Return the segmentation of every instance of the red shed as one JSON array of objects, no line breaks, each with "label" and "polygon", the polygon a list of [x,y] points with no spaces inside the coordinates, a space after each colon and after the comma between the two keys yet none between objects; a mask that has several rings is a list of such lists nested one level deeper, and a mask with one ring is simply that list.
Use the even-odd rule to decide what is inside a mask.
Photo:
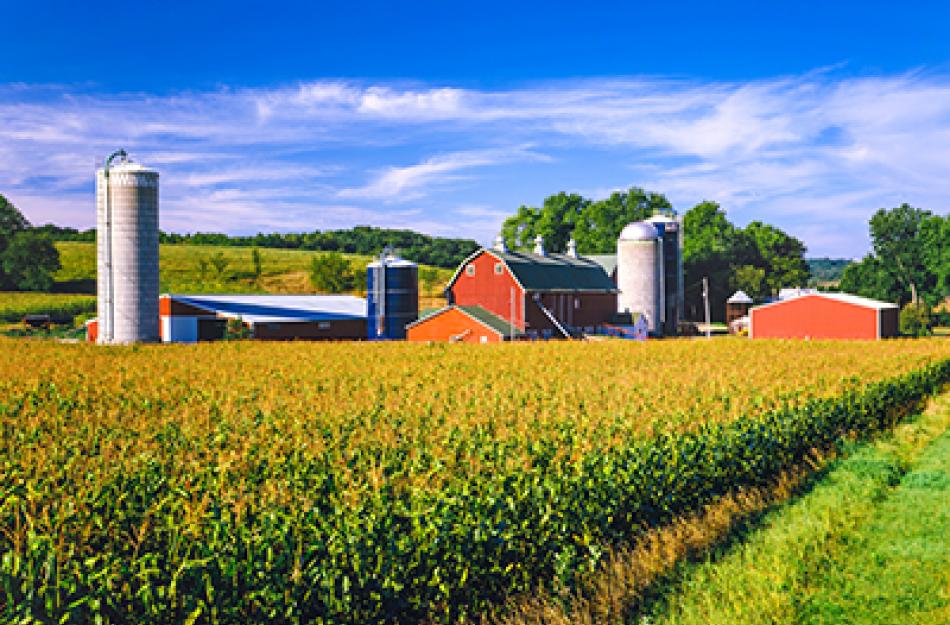
[{"label": "red shed", "polygon": [[513,332],[510,323],[479,306],[453,306],[434,311],[407,325],[407,341],[465,342],[478,343],[495,343],[523,336],[521,331],[515,328]]},{"label": "red shed", "polygon": [[450,303],[461,307],[479,306],[529,335],[552,336],[569,335],[572,329],[591,329],[613,318],[617,310],[617,287],[601,266],[589,258],[557,254],[532,254],[483,248],[473,254],[462,263],[447,285],[446,294]]},{"label": "red shed", "polygon": [[898,336],[898,307],[893,304],[842,293],[813,293],[754,307],[750,311],[750,338],[857,339],[878,339]]}]

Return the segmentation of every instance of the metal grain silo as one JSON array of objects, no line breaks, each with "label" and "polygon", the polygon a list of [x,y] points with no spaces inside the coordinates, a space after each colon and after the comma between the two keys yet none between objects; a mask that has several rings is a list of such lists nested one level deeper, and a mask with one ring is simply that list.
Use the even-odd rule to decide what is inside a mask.
[{"label": "metal grain silo", "polygon": [[642,313],[646,318],[649,331],[656,334],[662,333],[661,313],[663,309],[661,283],[662,250],[659,234],[654,226],[647,222],[636,222],[628,225],[623,229],[618,240],[617,265],[617,282],[620,293],[618,297],[618,310],[622,313]]},{"label": "metal grain silo", "polygon": [[375,261],[367,266],[367,315],[368,339],[373,340],[406,339],[406,325],[418,319],[418,266],[413,262],[398,258],[390,251],[386,251]]},{"label": "metal grain silo", "polygon": [[681,320],[684,303],[683,282],[682,248],[683,244],[682,231],[682,223],[675,218],[664,214],[658,214],[646,220],[656,228],[661,241],[662,257],[661,289],[663,293],[664,306],[661,312],[664,334],[671,335],[676,334],[679,321]]},{"label": "metal grain silo", "polygon": [[128,160],[126,153],[120,150],[109,157],[104,167],[97,171],[97,248],[98,270],[97,275],[98,343],[125,343],[157,341],[159,337],[159,270],[158,173]]}]

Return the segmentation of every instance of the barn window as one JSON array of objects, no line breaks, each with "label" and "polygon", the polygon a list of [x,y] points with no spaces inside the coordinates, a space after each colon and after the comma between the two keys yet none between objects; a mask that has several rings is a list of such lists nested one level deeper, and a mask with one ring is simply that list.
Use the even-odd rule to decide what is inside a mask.
[{"label": "barn window", "polygon": [[330,329],[331,325],[332,324],[328,321],[322,321],[318,323],[318,329],[323,330],[325,330]]},{"label": "barn window", "polygon": [[581,306],[581,302],[580,298],[575,298],[574,301],[574,307],[575,309],[579,309]]},{"label": "barn window", "polygon": [[496,275],[502,275],[504,272],[504,266],[502,262],[497,262],[494,266],[494,270]]},{"label": "barn window", "polygon": [[466,266],[466,275],[470,276],[474,276],[475,274],[475,266],[474,264],[470,264]]}]

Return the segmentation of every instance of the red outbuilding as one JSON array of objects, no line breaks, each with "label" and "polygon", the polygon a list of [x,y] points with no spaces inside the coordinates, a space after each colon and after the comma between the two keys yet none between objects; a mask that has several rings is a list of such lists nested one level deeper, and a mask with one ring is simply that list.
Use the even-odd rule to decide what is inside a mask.
[{"label": "red outbuilding", "polygon": [[512,327],[510,323],[479,306],[453,306],[434,311],[407,325],[407,341],[461,342],[476,343],[496,343],[524,337],[521,331]]},{"label": "red outbuilding", "polygon": [[617,311],[617,287],[601,266],[593,260],[573,255],[538,253],[533,254],[509,251],[500,246],[492,249],[482,248],[462,262],[448,284],[446,293],[450,306],[466,307],[479,306],[530,337],[550,337],[569,336],[573,330],[591,331],[597,326],[612,319]]},{"label": "red outbuilding", "polygon": [[778,301],[755,307],[750,310],[750,338],[853,339],[878,339],[898,336],[898,307],[893,304],[842,293],[813,293]]}]

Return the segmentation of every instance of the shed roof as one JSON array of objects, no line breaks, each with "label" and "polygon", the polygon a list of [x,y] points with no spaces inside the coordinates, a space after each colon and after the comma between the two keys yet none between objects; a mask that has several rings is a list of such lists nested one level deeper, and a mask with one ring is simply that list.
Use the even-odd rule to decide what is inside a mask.
[{"label": "shed roof", "polygon": [[738,290],[731,296],[727,299],[727,303],[738,304],[749,304],[753,303],[752,298],[747,295],[744,291]]},{"label": "shed roof", "polygon": [[812,297],[817,297],[877,310],[894,309],[899,307],[895,304],[881,301],[845,293],[829,292],[816,292],[812,293],[805,293],[754,307],[753,310],[790,303]]},{"label": "shed roof", "polygon": [[517,281],[525,290],[534,291],[617,292],[616,286],[600,264],[588,258],[556,254],[541,255],[510,251],[504,252],[492,249],[482,248],[464,261],[456,271],[449,283],[449,288],[453,285],[466,264],[482,253],[487,253],[504,262]]},{"label": "shed roof", "polygon": [[165,295],[176,301],[207,310],[222,317],[239,318],[250,323],[275,322],[294,322],[365,318],[367,314],[367,304],[365,299],[348,295],[172,295]]}]

